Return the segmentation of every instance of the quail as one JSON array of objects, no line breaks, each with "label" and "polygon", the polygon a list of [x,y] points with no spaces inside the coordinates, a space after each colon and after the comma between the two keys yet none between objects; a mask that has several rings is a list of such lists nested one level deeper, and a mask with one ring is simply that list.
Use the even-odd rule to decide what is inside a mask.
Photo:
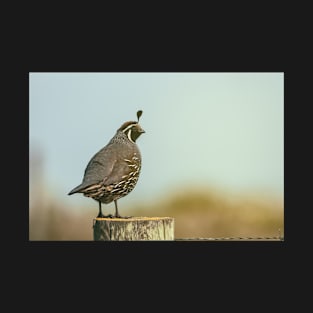
[{"label": "quail", "polygon": [[[137,121],[130,121],[123,123],[109,143],[93,156],[86,167],[82,183],[67,194],[82,193],[85,197],[90,197],[99,202],[99,212],[97,217],[111,217],[122,218],[118,211],[117,200],[129,194],[134,188],[138,180],[141,168],[141,155],[138,147],[136,141],[141,134],[145,132],[139,124],[139,119],[142,114],[141,109],[137,113]],[[115,215],[103,215],[101,206],[101,202],[107,204],[112,202],[113,200],[115,204]]]}]

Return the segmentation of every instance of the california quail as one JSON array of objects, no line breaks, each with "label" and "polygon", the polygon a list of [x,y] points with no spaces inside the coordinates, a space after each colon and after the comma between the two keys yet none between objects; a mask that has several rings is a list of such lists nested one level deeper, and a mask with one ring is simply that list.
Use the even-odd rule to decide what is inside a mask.
[{"label": "california quail", "polygon": [[[133,121],[125,122],[117,131],[115,135],[106,146],[93,156],[86,167],[82,183],[67,194],[82,193],[85,197],[90,197],[99,202],[99,213],[97,217],[120,217],[117,205],[117,200],[125,196],[133,190],[138,180],[141,167],[141,154],[135,142],[141,134],[145,132],[139,124],[139,119],[142,114],[141,109],[137,113],[137,122]],[[102,214],[101,203],[107,204],[112,202],[113,200],[115,204],[115,216],[109,215],[105,216]]]}]

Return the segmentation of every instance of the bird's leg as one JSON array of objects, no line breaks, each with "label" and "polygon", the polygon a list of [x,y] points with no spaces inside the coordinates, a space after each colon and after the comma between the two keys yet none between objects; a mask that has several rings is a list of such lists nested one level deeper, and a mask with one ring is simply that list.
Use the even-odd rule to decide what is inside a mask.
[{"label": "bird's leg", "polygon": [[119,215],[117,204],[117,200],[114,200],[115,206],[115,216],[112,217],[119,218],[130,218],[133,216],[123,216]]},{"label": "bird's leg", "polygon": [[105,216],[103,215],[101,205],[101,201],[97,201],[99,202],[99,212],[97,217],[100,218],[98,217],[102,218]]},{"label": "bird's leg", "polygon": [[98,201],[99,203],[99,212],[97,218],[112,218],[112,215],[111,214],[107,215],[103,215],[102,211],[101,202],[102,201]]},{"label": "bird's leg", "polygon": [[115,216],[113,217],[121,218],[121,216],[119,214],[117,204],[117,200],[114,200],[115,206]]}]

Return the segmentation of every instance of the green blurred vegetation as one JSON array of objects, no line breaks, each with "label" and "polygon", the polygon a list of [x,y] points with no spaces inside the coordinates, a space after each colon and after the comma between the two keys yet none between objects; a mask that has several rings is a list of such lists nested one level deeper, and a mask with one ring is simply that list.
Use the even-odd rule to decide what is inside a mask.
[{"label": "green blurred vegetation", "polygon": [[[142,203],[126,209],[132,216],[169,216],[175,218],[175,238],[212,237],[276,237],[284,234],[284,214],[283,203],[270,197],[249,194],[235,195],[225,192],[202,188],[185,189],[166,195],[161,199],[152,203]],[[97,212],[98,206],[96,202],[90,199],[90,206],[84,209],[74,210],[54,201],[49,201],[48,205],[35,204],[30,208],[29,223],[29,240],[93,240],[93,233],[92,224]],[[115,208],[113,204],[103,206],[113,212]],[[127,204],[127,197],[120,207],[121,215],[123,209]]]}]

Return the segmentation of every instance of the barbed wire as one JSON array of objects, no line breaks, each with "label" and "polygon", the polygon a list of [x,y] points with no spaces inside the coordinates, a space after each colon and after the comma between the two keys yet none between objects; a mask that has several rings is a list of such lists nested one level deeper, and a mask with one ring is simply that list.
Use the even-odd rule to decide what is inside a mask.
[{"label": "barbed wire", "polygon": [[282,237],[221,237],[213,238],[197,237],[195,238],[176,238],[175,241],[228,241],[233,240],[231,241],[237,240],[241,240],[254,241],[252,240],[259,241],[267,241],[271,240],[276,241],[284,241],[284,238]]},{"label": "barbed wire", "polygon": [[284,237],[281,234],[281,230],[282,229],[278,228],[278,236],[269,237],[263,236],[265,237],[248,237],[250,236],[244,237],[239,236],[237,237],[217,237],[215,238],[211,237],[207,238],[203,237],[191,238],[178,238],[174,240],[179,241],[235,241],[240,240],[253,241],[267,241],[271,240],[276,241],[284,241]]}]

